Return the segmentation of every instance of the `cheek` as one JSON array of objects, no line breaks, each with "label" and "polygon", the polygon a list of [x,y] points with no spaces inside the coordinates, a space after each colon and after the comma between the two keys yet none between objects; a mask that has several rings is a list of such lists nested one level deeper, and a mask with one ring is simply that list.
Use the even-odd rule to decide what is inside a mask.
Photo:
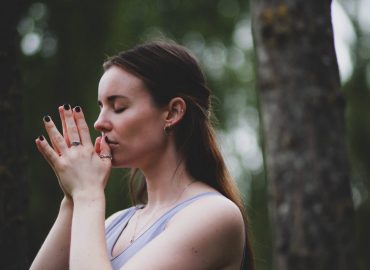
[{"label": "cheek", "polygon": [[141,113],[143,114],[135,113],[127,114],[127,117],[122,122],[120,130],[121,139],[125,140],[129,143],[135,143],[137,140],[137,143],[150,140],[154,140],[162,138],[164,133],[162,125],[164,125],[158,120],[160,116],[153,115],[149,115],[149,113]]},{"label": "cheek", "polygon": [[147,144],[146,146],[158,144],[162,142],[164,138],[161,125],[157,122],[143,121],[142,125],[138,126],[129,133],[134,137],[138,139],[136,141],[139,145],[140,143]]}]

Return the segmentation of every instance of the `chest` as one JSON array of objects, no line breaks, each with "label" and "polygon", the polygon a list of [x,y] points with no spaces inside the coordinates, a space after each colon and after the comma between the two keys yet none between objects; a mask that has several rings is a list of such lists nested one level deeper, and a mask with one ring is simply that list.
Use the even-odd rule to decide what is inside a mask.
[{"label": "chest", "polygon": [[111,250],[111,255],[113,258],[119,255],[126,250],[137,240],[144,234],[150,233],[150,229],[157,223],[157,215],[152,215],[148,216],[144,215],[142,217],[139,209],[128,221],[124,224]]},{"label": "chest", "polygon": [[131,228],[125,228],[120,234],[116,242],[115,242],[111,251],[111,256],[114,257],[118,256],[120,254],[125,250],[132,244],[130,235],[131,235],[132,232],[129,229]]}]

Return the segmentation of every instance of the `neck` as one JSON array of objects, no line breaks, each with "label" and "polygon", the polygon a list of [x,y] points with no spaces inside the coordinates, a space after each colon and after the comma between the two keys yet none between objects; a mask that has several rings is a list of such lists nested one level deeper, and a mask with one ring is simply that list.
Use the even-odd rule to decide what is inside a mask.
[{"label": "neck", "polygon": [[165,153],[151,165],[141,169],[145,177],[148,195],[148,202],[146,208],[149,209],[156,209],[166,207],[168,207],[181,200],[181,197],[183,197],[189,189],[194,180],[186,170],[184,162],[179,162],[180,158],[174,151],[169,151]]}]

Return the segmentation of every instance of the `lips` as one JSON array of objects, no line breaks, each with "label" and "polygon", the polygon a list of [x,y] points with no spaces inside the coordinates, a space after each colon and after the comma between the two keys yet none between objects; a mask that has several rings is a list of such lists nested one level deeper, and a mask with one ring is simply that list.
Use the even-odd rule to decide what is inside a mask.
[{"label": "lips", "polygon": [[105,136],[105,141],[110,145],[117,145],[118,143],[114,141],[112,141],[112,140],[107,137],[109,136]]}]

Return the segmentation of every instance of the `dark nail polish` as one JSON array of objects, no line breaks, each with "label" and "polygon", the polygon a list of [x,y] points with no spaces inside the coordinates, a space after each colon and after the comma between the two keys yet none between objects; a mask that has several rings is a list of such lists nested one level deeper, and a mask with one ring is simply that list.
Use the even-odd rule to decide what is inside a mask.
[{"label": "dark nail polish", "polygon": [[81,107],[79,106],[77,106],[73,109],[77,112],[80,112],[81,111]]},{"label": "dark nail polish", "polygon": [[68,104],[64,104],[63,106],[65,110],[69,110],[70,109],[70,105]]},{"label": "dark nail polish", "polygon": [[39,138],[40,141],[43,141],[44,140],[44,136],[42,135],[40,135]]},{"label": "dark nail polish", "polygon": [[50,117],[47,115],[43,117],[43,120],[46,122],[50,122],[51,118],[50,120]]},{"label": "dark nail polish", "polygon": [[107,144],[108,143],[109,143],[107,136],[104,136],[104,138]]}]

